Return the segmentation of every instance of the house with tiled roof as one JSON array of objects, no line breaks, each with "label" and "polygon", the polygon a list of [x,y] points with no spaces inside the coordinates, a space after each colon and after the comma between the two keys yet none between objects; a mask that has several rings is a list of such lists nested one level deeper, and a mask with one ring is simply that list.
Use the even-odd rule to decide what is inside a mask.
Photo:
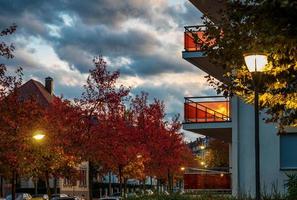
[{"label": "house with tiled roof", "polygon": [[[46,77],[44,85],[38,81],[31,79],[22,85],[18,88],[18,92],[20,99],[27,99],[33,97],[36,99],[39,104],[45,107],[49,106],[53,101],[55,97],[54,92],[54,86],[52,77]],[[59,178],[59,179],[50,179],[50,185],[52,192],[57,193],[62,193],[67,194],[72,196],[74,195],[79,197],[83,196],[88,197],[88,166],[87,162],[84,162],[77,167],[80,175],[79,178],[76,182],[71,181],[71,182],[66,179]],[[19,192],[27,192],[31,194],[42,193],[46,193],[45,183],[42,181],[33,180],[32,178],[28,179],[22,178],[18,178],[18,181],[16,191]],[[11,192],[10,188],[10,184],[6,184],[6,182],[1,178],[0,185],[1,193],[4,197]]]}]

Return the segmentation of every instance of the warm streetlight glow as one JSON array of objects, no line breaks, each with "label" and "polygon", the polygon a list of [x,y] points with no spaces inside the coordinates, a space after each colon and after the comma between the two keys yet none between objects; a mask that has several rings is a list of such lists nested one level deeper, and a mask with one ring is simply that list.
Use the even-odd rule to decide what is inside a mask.
[{"label": "warm streetlight glow", "polygon": [[206,162],[202,161],[200,163],[202,166],[206,164],[204,163]]},{"label": "warm streetlight glow", "polygon": [[45,135],[43,132],[39,131],[37,132],[33,135],[33,139],[35,139],[35,140],[39,141],[43,139],[44,139]]},{"label": "warm streetlight glow", "polygon": [[203,145],[201,145],[200,148],[202,150],[204,150],[206,147]]},{"label": "warm streetlight glow", "polygon": [[183,171],[185,170],[185,167],[182,167],[180,168],[182,172]]},{"label": "warm streetlight glow", "polygon": [[137,156],[138,160],[140,158],[142,158],[142,156],[143,155],[139,154]]},{"label": "warm streetlight glow", "polygon": [[219,175],[222,177],[224,177],[224,174],[222,173]]},{"label": "warm streetlight glow", "polygon": [[251,73],[252,72],[259,71],[257,72],[263,71],[263,69],[268,62],[267,60],[267,56],[264,54],[244,54],[244,57],[246,65]]}]

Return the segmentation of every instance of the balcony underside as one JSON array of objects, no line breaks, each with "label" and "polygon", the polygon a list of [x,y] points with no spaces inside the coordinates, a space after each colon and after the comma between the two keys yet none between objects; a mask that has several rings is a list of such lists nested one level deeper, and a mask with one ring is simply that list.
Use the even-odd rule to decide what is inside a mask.
[{"label": "balcony underside", "polygon": [[212,122],[210,123],[184,123],[183,125],[183,129],[189,131],[214,138],[225,141],[226,142],[231,143],[232,137],[232,122],[218,122],[216,123]]},{"label": "balcony underside", "polygon": [[225,6],[226,0],[189,0],[193,5],[210,19],[215,23],[219,22],[218,21],[221,17],[220,10],[223,10]]},{"label": "balcony underside", "polygon": [[203,52],[198,51],[192,52],[188,52],[184,51],[182,54],[183,59],[187,60],[189,62],[197,67],[208,74],[209,74],[220,81],[225,82],[225,84],[227,80],[225,79],[223,75],[227,72],[222,67],[216,66],[210,62],[207,56],[203,55]]}]

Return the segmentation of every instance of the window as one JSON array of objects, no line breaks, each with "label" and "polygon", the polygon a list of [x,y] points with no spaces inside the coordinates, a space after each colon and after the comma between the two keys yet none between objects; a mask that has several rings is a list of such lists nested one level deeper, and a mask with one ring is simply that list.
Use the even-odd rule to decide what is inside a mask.
[{"label": "window", "polygon": [[290,134],[280,136],[280,168],[283,170],[297,170],[297,156],[296,152],[297,142],[297,133],[288,133]]},{"label": "window", "polygon": [[80,169],[79,174],[79,186],[82,187],[87,187],[87,170],[85,169]]},{"label": "window", "polygon": [[71,187],[76,185],[76,181],[70,179],[65,177],[63,181],[63,186],[67,187]]}]

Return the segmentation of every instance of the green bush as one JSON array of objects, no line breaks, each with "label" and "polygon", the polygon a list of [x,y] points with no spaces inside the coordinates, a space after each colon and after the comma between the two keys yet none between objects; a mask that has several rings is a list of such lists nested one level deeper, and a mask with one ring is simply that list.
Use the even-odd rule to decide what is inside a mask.
[{"label": "green bush", "polygon": [[[186,194],[182,195],[178,195],[176,194],[174,195],[159,195],[145,196],[141,196],[132,198],[128,198],[128,200],[253,200],[252,198],[248,197],[243,197],[235,198],[230,195],[222,195],[210,194],[190,195]],[[285,200],[279,196],[275,195],[277,196],[270,196],[272,197],[267,196],[263,196],[262,199],[263,200]],[[297,198],[291,198],[293,199],[288,199],[291,200],[297,200]]]},{"label": "green bush", "polygon": [[288,179],[285,185],[287,188],[288,192],[287,199],[290,200],[296,200],[297,198],[297,174],[286,174],[288,178]]}]

